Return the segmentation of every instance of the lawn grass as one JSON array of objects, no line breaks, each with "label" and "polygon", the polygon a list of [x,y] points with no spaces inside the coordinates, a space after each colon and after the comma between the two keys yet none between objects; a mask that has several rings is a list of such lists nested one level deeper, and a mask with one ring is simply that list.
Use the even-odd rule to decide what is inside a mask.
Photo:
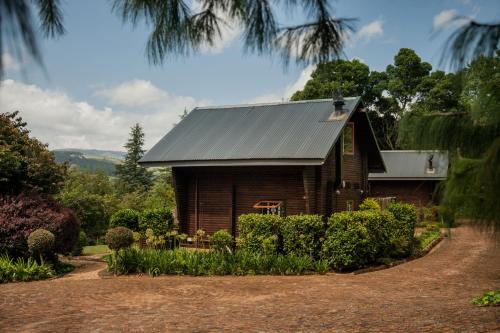
[{"label": "lawn grass", "polygon": [[106,253],[111,252],[107,245],[95,245],[93,246],[87,246],[83,247],[82,255],[88,255]]}]

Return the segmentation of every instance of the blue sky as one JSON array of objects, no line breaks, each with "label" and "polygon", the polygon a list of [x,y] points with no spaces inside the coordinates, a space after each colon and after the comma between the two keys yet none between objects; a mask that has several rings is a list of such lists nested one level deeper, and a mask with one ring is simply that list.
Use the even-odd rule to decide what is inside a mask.
[{"label": "blue sky", "polygon": [[[9,58],[6,80],[0,90],[0,106],[4,109],[20,109],[34,134],[53,148],[70,147],[120,149],[127,137],[128,128],[137,120],[144,126],[146,133],[146,147],[150,146],[171,128],[184,108],[190,109],[197,105],[273,101],[288,97],[306,82],[312,68],[292,64],[285,70],[278,58],[244,54],[237,29],[225,32],[225,38],[216,48],[191,57],[170,59],[162,66],[150,66],[145,56],[145,44],[148,34],[148,28],[142,25],[134,29],[110,12],[110,1],[88,0],[84,1],[64,1],[63,5],[67,34],[56,40],[43,41],[42,47],[47,75],[30,62],[18,63]],[[332,2],[337,16],[357,18],[357,33],[353,35],[345,50],[347,58],[359,58],[375,70],[383,70],[402,46],[412,48],[437,69],[444,39],[454,28],[447,25],[447,18],[454,14],[474,17],[482,22],[500,18],[500,1],[496,0],[433,0],[341,0]],[[445,30],[433,39],[433,29],[439,27]],[[290,18],[283,15],[279,22],[285,25]]]}]

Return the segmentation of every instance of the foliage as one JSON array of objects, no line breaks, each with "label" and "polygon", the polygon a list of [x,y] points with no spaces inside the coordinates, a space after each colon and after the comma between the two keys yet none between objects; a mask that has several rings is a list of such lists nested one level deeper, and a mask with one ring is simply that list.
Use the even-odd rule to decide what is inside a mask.
[{"label": "foliage", "polygon": [[406,203],[391,203],[387,208],[395,217],[391,235],[392,238],[391,243],[392,243],[391,256],[396,257],[404,257],[410,255],[413,251],[415,229],[417,221],[417,211],[414,205]]},{"label": "foliage", "polygon": [[432,68],[429,63],[425,62],[411,49],[401,48],[394,58],[394,64],[388,66],[384,72],[370,71],[368,66],[355,59],[350,61],[340,60],[319,64],[302,90],[297,92],[292,96],[292,100],[299,100],[325,98],[331,98],[332,91],[340,88],[344,96],[362,96],[379,145],[383,149],[397,149],[401,146],[398,140],[398,134],[399,122],[403,115],[409,111],[413,111],[413,104],[420,103],[444,108],[458,104],[457,86],[454,74],[446,74],[440,71],[430,73]]},{"label": "foliage", "polygon": [[26,124],[16,112],[10,113],[0,113],[0,193],[8,193],[17,194],[23,191],[34,189],[44,193],[55,193],[59,188],[64,178],[66,166],[55,163],[53,154],[47,148],[47,146],[36,139],[29,136],[29,132],[26,128]]},{"label": "foliage", "polygon": [[144,133],[142,127],[138,124],[136,124],[131,128],[130,137],[124,147],[126,148],[127,152],[125,156],[123,164],[116,166],[116,174],[120,182],[121,192],[123,193],[132,192],[141,189],[148,189],[152,186],[153,178],[152,173],[138,164],[139,160],[143,157],[145,150],[143,149],[144,141]]},{"label": "foliage", "polygon": [[358,209],[361,210],[379,210],[381,209],[380,205],[376,199],[370,198],[365,198],[361,204],[360,204]]},{"label": "foliage", "polygon": [[116,209],[118,199],[114,193],[114,188],[113,184],[104,172],[93,173],[82,171],[77,168],[71,168],[65,180],[64,186],[57,195],[56,198],[62,205],[73,210],[80,220],[82,229],[84,230],[90,239],[94,240],[103,234],[107,228],[109,219]]},{"label": "foliage", "polygon": [[88,245],[88,242],[87,237],[84,231],[82,229],[79,234],[79,238],[73,249],[71,253],[73,256],[77,256],[82,255],[83,251],[83,248]]},{"label": "foliage", "polygon": [[[42,64],[42,58],[37,39],[40,29],[45,37],[56,37],[61,35],[65,32],[59,1],[57,0],[40,0],[36,1],[20,0],[5,0],[0,2],[0,12],[3,13],[2,18],[2,26],[0,30],[0,50],[4,50],[9,49],[19,63],[26,63],[25,55],[28,55],[34,59],[36,63]],[[0,62],[0,78],[2,78],[5,66],[5,61],[3,58]],[[33,20],[32,10],[38,10],[38,21]]]},{"label": "foliage", "polygon": [[497,53],[493,58],[479,57],[460,73],[462,84],[459,107],[445,111],[430,109],[417,113],[410,113],[402,119],[400,134],[401,140],[410,144],[419,149],[441,149],[450,151],[451,165],[443,193],[443,205],[460,215],[476,219],[497,227],[500,220],[500,207],[497,203],[497,199],[500,194],[500,111],[500,57]]},{"label": "foliage", "polygon": [[234,239],[232,235],[226,230],[218,230],[218,231],[213,234],[214,235],[209,236],[210,246],[213,250],[221,252],[227,252],[225,251],[231,252],[234,246]]},{"label": "foliage", "polygon": [[159,170],[156,170],[154,174],[155,176],[152,187],[149,189],[144,198],[143,204],[145,209],[164,209],[171,210],[175,208],[175,197],[174,190],[172,186],[172,180],[171,169],[164,168]]},{"label": "foliage", "polygon": [[243,250],[251,252],[257,252],[269,254],[278,252],[279,231],[282,218],[276,215],[248,214],[240,216],[238,220],[238,230],[239,234],[238,247]]},{"label": "foliage", "polygon": [[145,230],[146,241],[146,245],[150,248],[156,249],[160,249],[165,248],[165,244],[166,240],[165,239],[165,235],[159,234],[155,234],[153,230],[149,228]]},{"label": "foliage", "polygon": [[[185,55],[199,51],[202,47],[211,46],[221,37],[221,29],[227,25],[232,28],[243,27],[243,41],[245,50],[259,54],[277,52],[281,54],[286,64],[292,56],[299,62],[323,62],[333,58],[341,58],[346,35],[352,30],[351,19],[333,18],[331,4],[326,0],[307,1],[303,0],[278,3],[267,0],[233,0],[221,1],[201,0],[196,9],[183,0],[161,1],[144,1],[138,5],[132,0],[114,0],[113,10],[121,16],[124,22],[136,23],[141,20],[151,23],[152,29],[147,45],[147,54],[150,61],[156,64],[161,63],[170,55]],[[288,11],[293,14],[295,8],[306,13],[308,22],[292,26],[281,26],[275,17],[277,11]]]},{"label": "foliage", "polygon": [[129,247],[133,242],[133,234],[131,230],[125,227],[119,226],[108,230],[105,237],[106,243],[110,249],[115,250],[119,250],[123,248]]},{"label": "foliage", "polygon": [[30,233],[27,240],[28,248],[31,254],[35,257],[39,256],[42,264],[44,261],[44,256],[52,256],[55,244],[55,236],[51,232],[44,229],[37,229]]},{"label": "foliage", "polygon": [[283,252],[287,254],[294,254],[300,256],[308,255],[317,258],[321,248],[325,226],[322,217],[318,215],[294,215],[292,216],[286,216],[280,224],[280,232],[283,242]]},{"label": "foliage", "polygon": [[473,304],[479,306],[500,306],[500,290],[495,290],[497,291],[490,291],[486,292],[482,295],[475,298],[470,302]]},{"label": "foliage", "polygon": [[56,274],[51,265],[37,263],[34,259],[30,258],[26,259],[22,258],[18,258],[14,260],[8,256],[4,255],[0,257],[0,283],[39,280],[49,278],[55,276]]},{"label": "foliage", "polygon": [[439,229],[437,230],[429,230],[425,231],[418,236],[419,245],[419,250],[422,251],[426,249],[433,241],[441,236]]},{"label": "foliage", "polygon": [[0,253],[6,253],[15,258],[28,255],[27,239],[29,234],[37,229],[45,229],[53,233],[55,237],[55,252],[65,254],[70,252],[77,241],[80,227],[77,217],[69,210],[61,207],[58,203],[48,196],[34,192],[30,192],[17,195],[0,195]]},{"label": "foliage", "polygon": [[122,226],[120,227],[125,227],[135,231],[139,230],[139,223],[140,213],[133,209],[121,209],[112,215],[109,224],[111,228],[117,227]]},{"label": "foliage", "polygon": [[139,230],[144,231],[150,228],[155,235],[166,235],[172,229],[173,225],[173,216],[172,212],[166,209],[160,209],[147,209],[143,211],[140,215],[139,222]]},{"label": "foliage", "polygon": [[116,271],[121,274],[142,273],[154,276],[162,274],[210,275],[258,275],[262,274],[283,275],[295,275],[316,272],[323,274],[328,271],[328,265],[323,261],[314,261],[311,257],[307,256],[272,254],[267,255],[245,251],[226,252],[222,251],[192,251],[184,249],[162,250],[128,248],[121,251],[117,257],[109,256],[105,257],[110,271]]}]

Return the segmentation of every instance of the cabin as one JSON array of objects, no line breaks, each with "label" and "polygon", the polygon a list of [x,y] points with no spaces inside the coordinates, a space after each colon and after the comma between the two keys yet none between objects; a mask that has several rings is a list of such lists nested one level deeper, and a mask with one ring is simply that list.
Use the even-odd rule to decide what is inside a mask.
[{"label": "cabin", "polygon": [[381,151],[387,171],[386,173],[369,173],[370,196],[380,198],[391,198],[394,200],[411,203],[417,206],[425,206],[439,203],[437,192],[439,183],[446,179],[448,170],[448,153],[443,151],[425,150],[418,151],[414,150],[396,150],[392,151]]},{"label": "cabin", "polygon": [[204,229],[209,235],[223,228],[236,236],[238,215],[250,213],[278,214],[283,216],[295,214],[319,214],[327,216],[334,212],[356,209],[368,191],[368,173],[385,172],[385,166],[360,97],[344,98],[339,94],[333,99],[327,99],[293,102],[196,108],[157,143],[139,162],[144,166],[159,167],[172,166],[173,184],[176,196],[177,217],[182,233],[193,234],[199,229]]}]

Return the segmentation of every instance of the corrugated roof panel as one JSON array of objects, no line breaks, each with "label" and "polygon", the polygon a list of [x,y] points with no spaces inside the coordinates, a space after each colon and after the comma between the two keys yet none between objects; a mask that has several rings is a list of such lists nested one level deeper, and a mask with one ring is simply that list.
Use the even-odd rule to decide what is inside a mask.
[{"label": "corrugated roof panel", "polygon": [[[425,179],[444,179],[447,177],[448,167],[448,153],[443,151],[431,151],[427,150],[419,151],[399,150],[401,151],[381,151],[382,156],[385,163],[387,172],[385,173],[369,173],[369,180],[387,180],[392,179],[396,180]],[[429,159],[432,155],[432,165],[434,169],[434,172],[429,172]]]},{"label": "corrugated roof panel", "polygon": [[345,119],[333,121],[326,121],[334,110],[332,100],[319,100],[298,102],[203,108],[196,108],[156,144],[143,158],[140,162],[147,163],[166,163],[176,161],[214,161],[218,160],[299,159],[303,160],[312,159],[318,160],[324,159],[339,135],[346,121],[355,110],[360,100],[359,97],[345,99],[345,109],[347,113]]}]

